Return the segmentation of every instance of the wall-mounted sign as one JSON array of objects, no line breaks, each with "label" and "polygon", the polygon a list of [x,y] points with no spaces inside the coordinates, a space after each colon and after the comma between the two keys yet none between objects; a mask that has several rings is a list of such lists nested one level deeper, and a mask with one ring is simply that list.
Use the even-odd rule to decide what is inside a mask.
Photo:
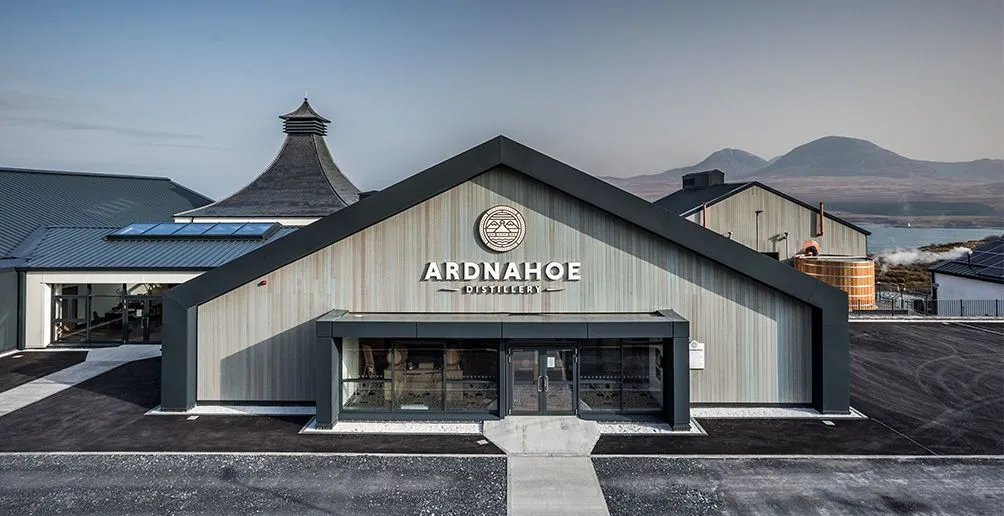
[{"label": "wall-mounted sign", "polygon": [[[579,281],[581,277],[581,263],[556,261],[541,262],[468,262],[445,261],[441,262],[426,262],[420,281],[479,281],[508,282]],[[478,234],[485,247],[497,252],[505,252],[516,248],[524,239],[526,228],[522,215],[515,209],[509,206],[499,205],[486,210],[478,221]],[[440,291],[460,292],[466,294],[536,294],[542,292],[557,292],[565,289],[531,285],[496,284],[492,285],[476,284],[459,287],[441,288]]]},{"label": "wall-mounted sign", "polygon": [[690,342],[689,347],[689,368],[692,370],[701,370],[705,369],[705,344],[695,340]]},{"label": "wall-mounted sign", "polygon": [[520,212],[510,206],[500,205],[488,209],[481,216],[478,225],[479,235],[483,243],[487,248],[497,252],[507,252],[517,247],[523,241],[526,230],[525,222]]}]

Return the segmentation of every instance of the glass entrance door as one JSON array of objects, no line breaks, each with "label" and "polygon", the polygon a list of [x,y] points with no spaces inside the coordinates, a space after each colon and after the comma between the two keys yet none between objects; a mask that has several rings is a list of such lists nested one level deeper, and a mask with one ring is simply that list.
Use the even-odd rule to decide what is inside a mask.
[{"label": "glass entrance door", "polygon": [[542,415],[575,414],[575,348],[528,347],[510,349],[511,407],[510,414],[537,414]]},{"label": "glass entrance door", "polygon": [[124,343],[140,344],[160,343],[162,334],[162,299],[149,297],[128,297],[124,301],[125,313]]}]

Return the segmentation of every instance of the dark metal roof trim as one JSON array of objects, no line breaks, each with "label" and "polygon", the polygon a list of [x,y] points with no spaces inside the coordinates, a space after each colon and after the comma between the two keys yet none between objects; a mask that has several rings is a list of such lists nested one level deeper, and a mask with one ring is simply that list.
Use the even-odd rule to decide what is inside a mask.
[{"label": "dark metal roof trim", "polygon": [[282,246],[266,245],[194,280],[172,289],[168,295],[174,296],[186,306],[201,304],[386,219],[496,167],[503,166],[524,174],[727,267],[797,299],[819,307],[822,297],[847,298],[843,291],[806,275],[723,236],[681,218],[665,217],[665,210],[612,185],[507,138],[499,136],[395,184],[314,223],[284,238]]}]

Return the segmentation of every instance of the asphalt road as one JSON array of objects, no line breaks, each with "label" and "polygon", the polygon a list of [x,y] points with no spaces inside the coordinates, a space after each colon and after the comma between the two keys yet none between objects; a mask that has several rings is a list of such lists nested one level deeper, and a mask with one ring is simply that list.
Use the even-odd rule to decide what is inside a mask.
[{"label": "asphalt road", "polygon": [[611,515],[702,514],[838,515],[875,514],[937,514],[970,515],[999,514],[1004,502],[1004,461],[997,459],[795,459],[681,459],[632,457],[628,458],[593,458],[594,463]]},{"label": "asphalt road", "polygon": [[851,404],[872,419],[923,447],[933,455],[1004,454],[1004,331],[1004,325],[981,323],[946,324],[942,323],[864,323],[851,325]]},{"label": "asphalt road", "polygon": [[426,457],[271,455],[0,455],[0,514],[32,515],[69,514],[230,514],[437,515],[506,514],[506,466],[505,457]]},{"label": "asphalt road", "polygon": [[22,352],[0,358],[0,392],[11,389],[84,361],[87,355],[87,351],[61,351],[57,352]]}]

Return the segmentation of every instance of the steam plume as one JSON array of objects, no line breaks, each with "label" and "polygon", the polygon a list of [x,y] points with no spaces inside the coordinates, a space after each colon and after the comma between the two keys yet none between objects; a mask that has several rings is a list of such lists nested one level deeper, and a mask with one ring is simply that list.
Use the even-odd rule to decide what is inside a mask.
[{"label": "steam plume", "polygon": [[945,260],[955,260],[965,257],[971,250],[965,247],[956,247],[948,251],[940,252],[923,251],[918,249],[899,249],[892,251],[883,252],[876,255],[876,259],[887,266],[898,266],[933,263]]}]

